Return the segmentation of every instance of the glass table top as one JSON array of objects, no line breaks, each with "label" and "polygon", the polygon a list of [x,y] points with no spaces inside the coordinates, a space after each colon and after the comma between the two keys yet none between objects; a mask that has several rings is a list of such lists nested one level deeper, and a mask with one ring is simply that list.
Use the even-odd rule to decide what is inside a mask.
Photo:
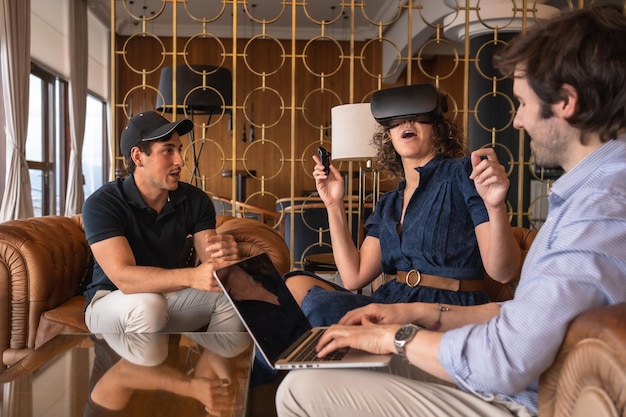
[{"label": "glass table top", "polygon": [[251,367],[254,356],[254,346],[248,333],[218,333],[124,334],[85,334],[59,335],[0,374],[3,391],[1,400],[3,417],[31,417],[64,416],[72,417],[111,416],[224,416],[245,417]]}]

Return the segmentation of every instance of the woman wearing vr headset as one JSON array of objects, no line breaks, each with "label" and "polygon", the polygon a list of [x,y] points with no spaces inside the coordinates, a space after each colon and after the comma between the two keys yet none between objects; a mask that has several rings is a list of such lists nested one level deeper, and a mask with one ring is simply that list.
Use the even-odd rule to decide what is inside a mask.
[{"label": "woman wearing vr headset", "polygon": [[[463,151],[463,139],[457,125],[443,115],[447,110],[446,96],[430,84],[421,84],[381,90],[374,93],[371,102],[372,114],[382,127],[374,136],[373,142],[378,148],[378,167],[402,178],[397,188],[384,194],[365,224],[366,236],[360,248],[356,247],[350,234],[343,204],[344,185],[341,173],[332,164],[327,175],[317,155],[313,157],[316,163],[313,174],[319,194],[327,209],[334,257],[344,287],[340,287],[308,272],[294,271],[285,276],[287,285],[313,326],[336,324],[350,310],[372,303],[440,302],[439,312],[447,311],[446,304],[471,305],[487,303],[489,299],[483,288],[484,272],[499,282],[507,282],[518,274],[520,266],[520,250],[511,230],[505,201],[510,182],[492,148],[475,150],[470,157]],[[382,272],[386,282],[369,297],[346,291],[359,289],[373,282]],[[432,327],[438,327],[438,319]]]}]

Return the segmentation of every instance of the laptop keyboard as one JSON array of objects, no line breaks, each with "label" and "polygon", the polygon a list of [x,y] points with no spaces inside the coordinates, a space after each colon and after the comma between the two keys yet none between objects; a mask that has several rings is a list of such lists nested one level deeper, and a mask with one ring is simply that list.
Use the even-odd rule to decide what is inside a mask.
[{"label": "laptop keyboard", "polygon": [[294,362],[319,361],[327,361],[340,360],[348,352],[348,348],[339,349],[329,354],[322,358],[317,357],[316,347],[319,339],[324,333],[326,329],[324,329],[315,333],[305,344],[300,347],[298,352],[294,355],[290,361]]}]

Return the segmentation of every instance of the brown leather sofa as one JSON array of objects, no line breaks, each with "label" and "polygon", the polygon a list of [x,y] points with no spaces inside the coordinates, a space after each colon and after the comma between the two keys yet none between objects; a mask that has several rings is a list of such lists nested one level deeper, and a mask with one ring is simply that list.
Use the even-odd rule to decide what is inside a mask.
[{"label": "brown leather sofa", "polygon": [[[11,221],[0,224],[0,351],[4,367],[10,366],[57,334],[64,333],[84,333],[88,331],[85,325],[83,312],[85,301],[81,290],[91,265],[91,255],[82,226],[82,217],[78,215],[73,217],[47,216]],[[271,227],[254,220],[217,215],[217,232],[232,234],[238,242],[240,257],[250,256],[263,252],[267,253],[282,274],[290,269],[289,251],[283,239]]]},{"label": "brown leather sofa", "polygon": [[[0,223],[0,351],[3,365],[8,367],[58,333],[87,332],[83,319],[84,300],[79,289],[90,265],[90,253],[82,228],[80,216],[62,217],[49,216]],[[553,364],[541,377],[539,395],[540,416],[626,416],[626,303],[600,308],[584,313],[572,322],[563,344]],[[218,215],[218,232],[233,234],[239,243],[240,257],[249,256],[264,251],[272,258],[280,272],[289,270],[289,254],[285,242],[272,228],[254,220]],[[249,415],[275,415],[272,399],[276,384],[267,384],[261,389],[251,393],[256,412]],[[488,294],[495,300],[502,301],[512,298],[517,281],[502,286],[486,277],[485,282]],[[525,255],[537,232],[515,227],[514,232]]]}]

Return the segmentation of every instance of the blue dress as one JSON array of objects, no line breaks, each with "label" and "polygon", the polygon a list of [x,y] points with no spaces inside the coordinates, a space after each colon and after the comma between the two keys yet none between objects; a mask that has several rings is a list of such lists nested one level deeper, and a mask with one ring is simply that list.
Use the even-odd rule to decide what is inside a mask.
[{"label": "blue dress", "polygon": [[[375,210],[365,224],[367,235],[378,238],[380,242],[382,258],[382,271],[387,274],[416,269],[423,273],[457,279],[482,279],[484,270],[474,230],[476,226],[489,220],[482,198],[477,194],[473,181],[468,178],[472,169],[469,157],[454,159],[436,157],[424,166],[415,169],[420,173],[420,182],[407,207],[402,229],[398,231],[401,216],[405,181],[400,182],[396,190],[385,193],[377,204]],[[392,280],[382,286],[369,297],[345,291],[328,291],[314,285],[303,300],[302,309],[313,326],[334,325],[346,312],[370,303],[391,303],[424,302],[464,305],[474,305],[489,302],[488,296],[483,292],[457,292],[419,286],[412,288],[405,284]]]}]

